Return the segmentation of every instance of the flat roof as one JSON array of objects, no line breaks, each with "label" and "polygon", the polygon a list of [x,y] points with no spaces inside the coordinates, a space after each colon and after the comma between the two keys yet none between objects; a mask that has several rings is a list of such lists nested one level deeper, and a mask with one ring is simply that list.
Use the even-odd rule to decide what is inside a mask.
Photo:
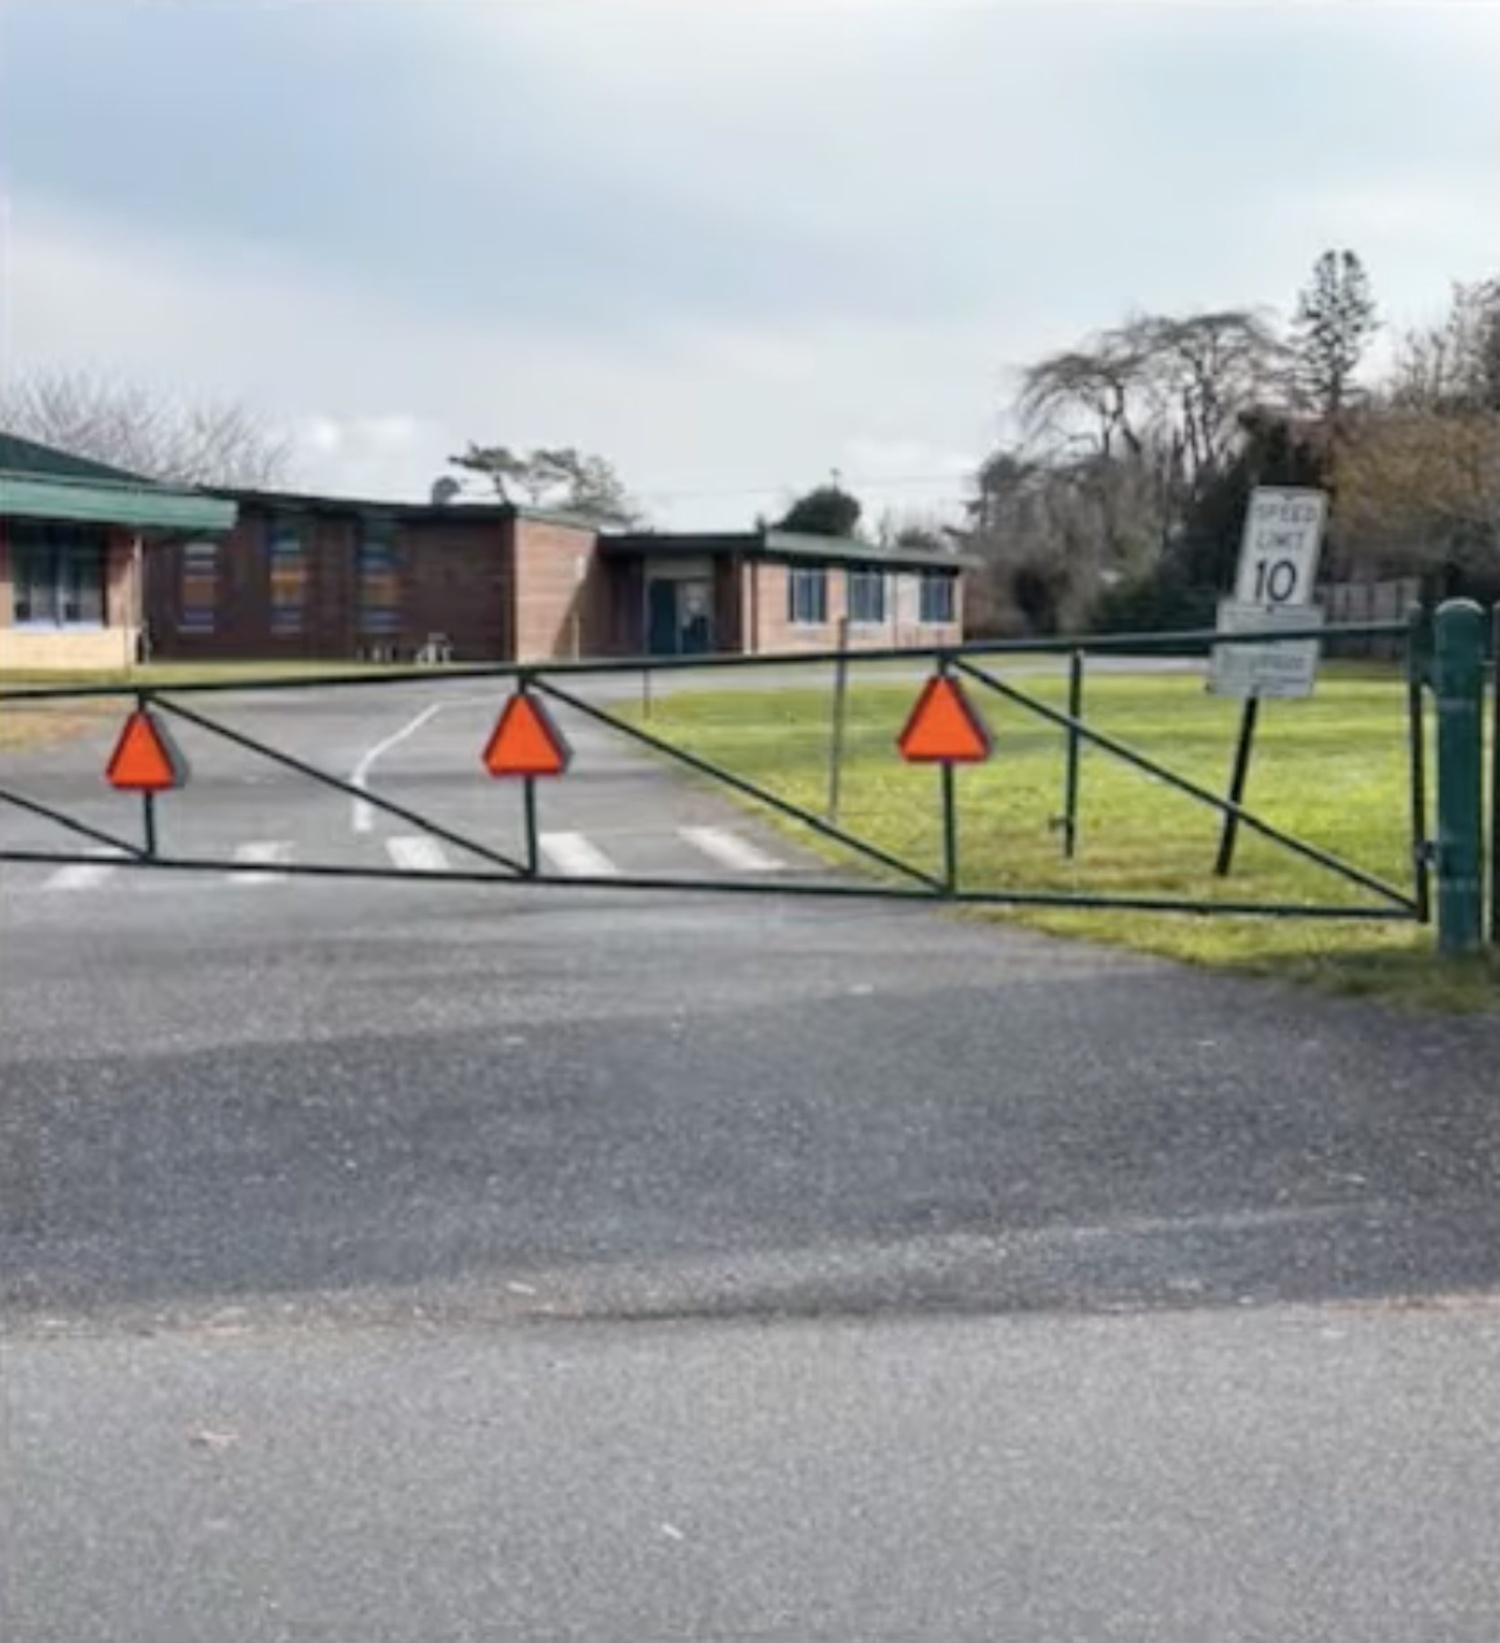
[{"label": "flat roof", "polygon": [[465,520],[482,523],[496,523],[517,518],[562,525],[598,532],[598,522],[565,511],[536,508],[528,505],[502,502],[476,502],[460,499],[445,503],[428,500],[418,501],[356,497],[296,491],[227,487],[208,487],[214,495],[230,499],[244,507],[324,513],[350,513],[417,522]]},{"label": "flat roof", "polygon": [[600,550],[609,555],[648,555],[656,557],[718,557],[736,554],[778,561],[857,565],[878,568],[915,569],[956,572],[973,567],[973,559],[956,553],[916,548],[885,547],[853,538],[823,536],[774,530],[727,533],[639,532],[601,534]]}]

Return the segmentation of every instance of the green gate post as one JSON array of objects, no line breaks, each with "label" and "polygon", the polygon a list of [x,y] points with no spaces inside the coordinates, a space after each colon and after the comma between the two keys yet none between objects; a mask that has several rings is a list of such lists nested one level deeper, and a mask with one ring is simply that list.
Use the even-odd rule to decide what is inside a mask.
[{"label": "green gate post", "polygon": [[1470,600],[1449,600],[1436,613],[1433,681],[1437,703],[1437,835],[1436,846],[1438,949],[1445,957],[1476,954],[1483,945],[1483,702],[1485,623],[1481,606]]}]

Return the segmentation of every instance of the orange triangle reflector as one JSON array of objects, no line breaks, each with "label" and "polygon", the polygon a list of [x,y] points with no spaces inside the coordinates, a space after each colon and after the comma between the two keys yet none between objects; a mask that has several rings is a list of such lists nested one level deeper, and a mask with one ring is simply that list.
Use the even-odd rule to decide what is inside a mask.
[{"label": "orange triangle reflector", "polygon": [[980,763],[990,756],[992,744],[987,727],[970,704],[958,681],[949,676],[938,675],[928,680],[898,738],[898,747],[902,758],[910,762]]},{"label": "orange triangle reflector", "polygon": [[128,718],[106,768],[106,779],[115,789],[126,792],[155,793],[176,789],[185,785],[189,774],[186,762],[164,724],[147,709],[137,709]]},{"label": "orange triangle reflector", "polygon": [[492,777],[524,777],[559,776],[567,770],[571,757],[571,749],[542,703],[530,694],[518,693],[508,699],[483,754],[483,764]]}]

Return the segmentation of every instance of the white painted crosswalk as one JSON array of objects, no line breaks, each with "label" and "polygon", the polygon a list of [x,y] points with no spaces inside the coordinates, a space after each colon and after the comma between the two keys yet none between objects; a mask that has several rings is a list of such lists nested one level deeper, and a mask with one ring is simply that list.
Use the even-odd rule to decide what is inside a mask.
[{"label": "white painted crosswalk", "polygon": [[[474,863],[436,837],[414,832],[360,840],[356,852],[318,845],[298,845],[286,839],[249,840],[192,854],[217,856],[224,864],[222,871],[133,870],[118,854],[100,850],[90,858],[46,869],[0,866],[0,895],[10,891],[75,894],[110,889],[172,888],[178,891],[232,885],[247,889],[291,884],[298,862],[378,867],[424,877],[474,867]],[[787,864],[739,832],[723,826],[695,825],[591,834],[578,830],[542,832],[537,839],[542,871],[547,876],[594,881],[636,877],[691,879],[729,874],[764,876],[786,871]]]},{"label": "white painted crosswalk", "polygon": [[449,863],[442,845],[435,839],[422,835],[392,837],[386,840],[386,848],[392,865],[404,871],[421,874],[438,873],[449,870]]},{"label": "white painted crosswalk", "polygon": [[610,857],[584,834],[576,832],[550,832],[540,834],[539,843],[541,854],[552,871],[563,876],[579,878],[608,878],[621,876],[620,869]]},{"label": "white painted crosswalk", "polygon": [[683,827],[679,830],[681,837],[715,861],[734,872],[763,873],[779,871],[784,866],[781,862],[734,832],[718,827]]},{"label": "white painted crosswalk", "polygon": [[114,864],[117,858],[111,855],[95,861],[69,864],[53,872],[45,882],[44,889],[68,893],[96,889],[108,882],[117,870]]},{"label": "white painted crosswalk", "polygon": [[265,870],[291,861],[294,846],[284,841],[250,841],[236,847],[233,858],[247,869],[260,869],[256,871],[240,871],[230,875],[231,882],[250,885],[287,882],[287,875]]}]

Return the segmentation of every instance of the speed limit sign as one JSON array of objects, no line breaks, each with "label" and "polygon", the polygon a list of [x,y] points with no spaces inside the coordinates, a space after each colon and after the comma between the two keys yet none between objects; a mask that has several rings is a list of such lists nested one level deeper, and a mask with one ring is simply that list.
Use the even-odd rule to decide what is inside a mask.
[{"label": "speed limit sign", "polygon": [[[1320,490],[1262,487],[1251,492],[1242,544],[1234,599],[1219,604],[1218,631],[1242,634],[1319,627],[1321,614],[1311,605],[1327,512],[1327,495]],[[1252,702],[1261,697],[1305,697],[1313,691],[1321,649],[1316,638],[1215,644],[1207,683],[1211,693]]]},{"label": "speed limit sign", "polygon": [[1241,604],[1278,608],[1311,603],[1327,514],[1328,496],[1320,490],[1263,487],[1252,490],[1244,531],[1234,599]]}]

